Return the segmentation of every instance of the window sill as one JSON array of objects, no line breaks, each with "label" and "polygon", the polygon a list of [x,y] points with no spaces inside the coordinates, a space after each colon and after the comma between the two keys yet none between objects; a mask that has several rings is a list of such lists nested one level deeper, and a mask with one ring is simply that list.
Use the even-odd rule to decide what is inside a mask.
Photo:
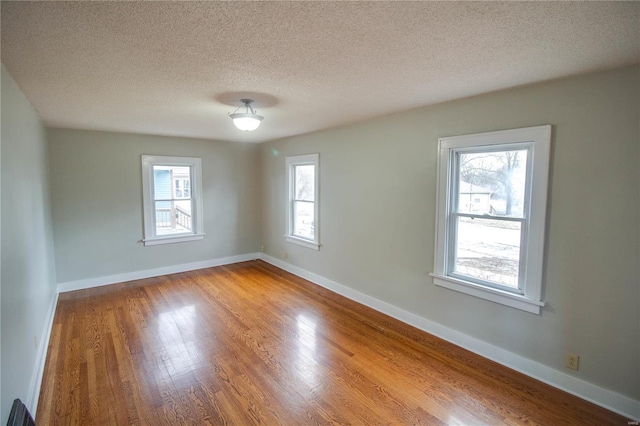
[{"label": "window sill", "polygon": [[290,235],[285,235],[285,237],[286,241],[292,243],[315,250],[319,251],[320,246],[317,242],[297,237]]},{"label": "window sill", "polygon": [[164,236],[145,239],[141,240],[145,246],[168,244],[186,242],[190,241],[201,240],[204,238],[205,234],[181,234],[183,235]]},{"label": "window sill", "polygon": [[514,294],[496,289],[488,288],[472,283],[466,281],[431,273],[435,285],[446,288],[480,298],[535,314],[540,314],[540,310],[545,304],[545,302],[531,299],[521,295]]}]

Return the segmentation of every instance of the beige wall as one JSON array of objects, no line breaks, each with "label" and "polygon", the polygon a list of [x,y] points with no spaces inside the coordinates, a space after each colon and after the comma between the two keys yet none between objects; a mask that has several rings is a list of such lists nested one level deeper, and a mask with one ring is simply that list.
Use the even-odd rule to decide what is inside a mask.
[{"label": "beige wall", "polygon": [[[261,144],[262,241],[268,254],[288,262],[443,325],[571,375],[638,400],[640,396],[640,282],[639,274],[640,198],[640,72],[637,66],[513,89],[442,104],[330,130]],[[428,275],[433,269],[436,187],[436,149],[438,137],[538,125],[553,124],[552,158],[545,281],[546,306],[539,316],[435,286]],[[285,155],[320,153],[320,252],[285,242]],[[579,373],[564,368],[564,358],[568,350],[581,356]]]},{"label": "beige wall", "polygon": [[[13,399],[18,398],[30,405],[30,386],[36,387],[37,355],[44,338],[43,333],[49,311],[54,299],[56,289],[47,159],[46,131],[37,114],[4,67],[1,68],[1,225],[1,332],[1,393],[0,424],[6,424]],[[28,406],[32,413],[36,407]]]},{"label": "beige wall", "polygon": [[[125,273],[214,259],[259,251],[259,226],[258,149],[257,145],[204,140],[78,130],[48,129],[49,141],[53,208],[53,223],[58,283]],[[141,154],[186,156],[202,158],[205,239],[199,241],[144,247],[140,241],[143,235],[141,173]]]}]

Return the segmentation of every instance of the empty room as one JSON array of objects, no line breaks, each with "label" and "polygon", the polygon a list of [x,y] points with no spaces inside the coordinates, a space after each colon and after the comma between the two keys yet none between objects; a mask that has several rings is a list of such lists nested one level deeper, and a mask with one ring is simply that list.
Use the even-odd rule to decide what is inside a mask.
[{"label": "empty room", "polygon": [[638,425],[640,414],[640,2],[169,1],[165,2],[1,1],[0,240],[1,278],[0,424],[165,425],[227,424],[550,425]]}]

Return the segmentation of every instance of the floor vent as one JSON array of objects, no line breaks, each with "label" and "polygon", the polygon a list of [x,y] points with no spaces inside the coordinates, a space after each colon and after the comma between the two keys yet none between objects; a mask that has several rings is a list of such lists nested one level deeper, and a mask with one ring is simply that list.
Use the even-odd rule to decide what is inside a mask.
[{"label": "floor vent", "polygon": [[20,399],[15,399],[10,413],[8,423],[7,421],[7,426],[35,426],[35,422],[29,412],[27,408]]}]

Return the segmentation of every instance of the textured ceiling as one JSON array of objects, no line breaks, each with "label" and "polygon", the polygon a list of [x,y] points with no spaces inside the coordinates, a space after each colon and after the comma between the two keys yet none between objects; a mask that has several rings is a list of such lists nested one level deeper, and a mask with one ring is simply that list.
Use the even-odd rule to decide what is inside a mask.
[{"label": "textured ceiling", "polygon": [[[234,2],[2,2],[2,62],[48,126],[259,142],[313,131],[435,103],[534,82],[635,63],[640,60],[640,2]],[[256,108],[265,118],[261,127],[251,134],[236,130],[227,116],[244,96],[256,99]]]}]

